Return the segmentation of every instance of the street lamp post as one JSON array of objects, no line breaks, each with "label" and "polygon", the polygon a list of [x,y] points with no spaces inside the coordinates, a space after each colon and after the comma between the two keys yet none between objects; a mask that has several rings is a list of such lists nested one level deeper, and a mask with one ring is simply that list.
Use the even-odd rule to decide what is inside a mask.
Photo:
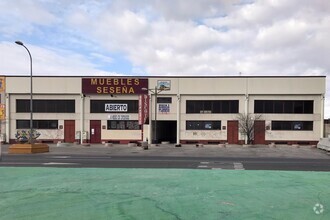
[{"label": "street lamp post", "polygon": [[[156,85],[154,89],[143,88],[141,89],[145,91],[147,90],[151,92],[151,93],[155,95],[155,122],[153,138],[153,143],[156,144],[157,144],[157,95],[163,90],[158,89]],[[152,118],[150,118],[150,125],[152,122]],[[150,107],[151,109],[151,106]]]},{"label": "street lamp post", "polygon": [[33,94],[32,96],[33,91],[32,74],[32,57],[30,52],[28,48],[20,41],[15,41],[15,43],[19,45],[24,47],[27,51],[29,55],[30,59],[30,134],[29,141],[32,146],[33,143]]}]

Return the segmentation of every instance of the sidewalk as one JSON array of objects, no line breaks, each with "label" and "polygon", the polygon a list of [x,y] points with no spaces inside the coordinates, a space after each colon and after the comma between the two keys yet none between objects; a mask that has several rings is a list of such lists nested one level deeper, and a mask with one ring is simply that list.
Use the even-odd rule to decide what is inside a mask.
[{"label": "sidewalk", "polygon": [[[151,145],[147,151],[140,147],[134,147],[126,145],[115,144],[112,146],[107,146],[100,144],[94,144],[89,146],[69,144],[65,144],[61,146],[57,146],[56,144],[49,144],[50,148],[50,152],[45,154],[60,155],[96,155],[119,156],[162,156],[185,157],[221,157],[238,158],[242,157],[253,158],[259,157],[268,158],[297,158],[320,159],[330,159],[330,155],[327,151],[321,150],[311,146],[304,146],[296,147],[288,145],[278,145],[275,147],[270,147],[267,145],[254,145],[249,147],[245,147],[241,145],[226,145],[226,147],[215,145],[205,145],[202,147],[196,147],[196,145],[182,145],[182,147],[177,147],[173,144],[161,144],[157,146]],[[8,149],[9,145],[2,145],[2,155],[8,154]]]}]

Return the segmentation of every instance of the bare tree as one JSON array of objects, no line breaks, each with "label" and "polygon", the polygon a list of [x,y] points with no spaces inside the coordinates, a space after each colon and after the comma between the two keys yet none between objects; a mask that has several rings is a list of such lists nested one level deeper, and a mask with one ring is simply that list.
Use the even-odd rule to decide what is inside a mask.
[{"label": "bare tree", "polygon": [[247,138],[247,143],[245,144],[251,144],[254,138],[254,127],[255,121],[260,119],[262,116],[263,115],[258,115],[247,113],[249,114],[244,114],[240,113],[239,115],[238,113],[237,119],[239,123],[239,127],[240,133],[246,136]]}]

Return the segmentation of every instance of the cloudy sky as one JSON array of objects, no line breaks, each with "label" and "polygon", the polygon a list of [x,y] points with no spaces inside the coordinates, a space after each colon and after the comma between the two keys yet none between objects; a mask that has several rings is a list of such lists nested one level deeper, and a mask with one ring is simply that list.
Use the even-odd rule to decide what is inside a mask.
[{"label": "cloudy sky", "polygon": [[330,1],[325,0],[195,0],[80,0],[0,0],[0,75],[28,75],[28,57],[25,50],[13,42],[20,39],[29,49],[33,57],[33,74],[38,75],[101,75],[105,76],[126,75],[174,75],[227,76],[270,75],[327,75],[326,118],[330,118],[330,28]]}]

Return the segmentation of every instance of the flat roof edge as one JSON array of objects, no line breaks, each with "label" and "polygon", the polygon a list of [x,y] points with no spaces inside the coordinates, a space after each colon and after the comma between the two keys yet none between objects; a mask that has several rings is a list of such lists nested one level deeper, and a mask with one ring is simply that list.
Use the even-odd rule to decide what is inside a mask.
[{"label": "flat roof edge", "polygon": [[[32,77],[42,77],[47,78],[45,77],[52,78],[324,78],[328,77],[326,75],[322,75],[316,76],[315,75],[307,76],[298,75],[296,76],[281,76],[277,75],[271,76],[86,76],[79,76],[57,75],[59,76],[51,75],[35,75]],[[0,75],[2,77],[30,77],[30,75]]]}]

